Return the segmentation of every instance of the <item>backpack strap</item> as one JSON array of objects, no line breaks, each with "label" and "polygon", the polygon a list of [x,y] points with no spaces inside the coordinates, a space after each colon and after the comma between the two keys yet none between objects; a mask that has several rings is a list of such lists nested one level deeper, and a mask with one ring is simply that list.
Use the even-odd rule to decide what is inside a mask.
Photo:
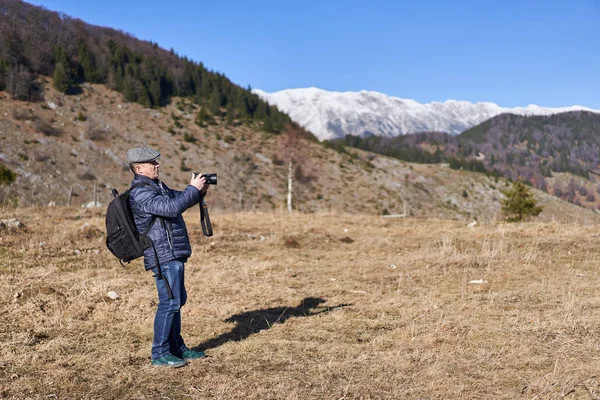
[{"label": "backpack strap", "polygon": [[152,219],[150,223],[145,231],[141,233],[142,235],[147,236],[147,235],[150,231],[153,225],[156,220],[156,219],[161,218],[154,215],[153,215]]}]

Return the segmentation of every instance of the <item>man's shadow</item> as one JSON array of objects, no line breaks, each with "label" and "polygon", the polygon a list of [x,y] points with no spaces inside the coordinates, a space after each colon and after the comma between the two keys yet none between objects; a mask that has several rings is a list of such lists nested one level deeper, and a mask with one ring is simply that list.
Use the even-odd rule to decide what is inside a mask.
[{"label": "man's shadow", "polygon": [[307,297],[301,301],[298,306],[277,307],[251,311],[233,315],[225,320],[225,322],[235,322],[236,326],[230,331],[208,340],[194,347],[194,351],[203,351],[208,349],[215,348],[229,341],[241,341],[252,335],[264,330],[270,329],[274,324],[283,323],[288,319],[294,317],[305,317],[312,316],[327,312],[334,309],[350,306],[352,304],[340,304],[336,306],[328,307],[319,307],[319,305],[327,301],[321,298]]}]

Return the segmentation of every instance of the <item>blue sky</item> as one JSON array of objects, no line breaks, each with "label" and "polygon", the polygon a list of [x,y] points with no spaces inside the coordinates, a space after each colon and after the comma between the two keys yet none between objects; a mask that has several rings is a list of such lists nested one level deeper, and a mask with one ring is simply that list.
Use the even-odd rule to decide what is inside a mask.
[{"label": "blue sky", "polygon": [[120,29],[140,39],[150,40],[224,74],[236,83],[271,92],[289,88],[312,87],[340,91],[370,90],[423,102],[452,100],[490,101],[506,107],[534,104],[551,107],[577,105],[600,109],[600,0],[510,0],[500,1],[482,0],[348,1],[224,0],[119,0],[33,0],[28,2],[81,19],[88,23]]}]

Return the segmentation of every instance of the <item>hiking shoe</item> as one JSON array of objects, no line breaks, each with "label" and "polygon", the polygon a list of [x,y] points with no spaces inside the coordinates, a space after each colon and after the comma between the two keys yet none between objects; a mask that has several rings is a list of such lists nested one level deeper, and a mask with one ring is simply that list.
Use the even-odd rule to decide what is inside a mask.
[{"label": "hiking shoe", "polygon": [[185,366],[187,363],[184,359],[176,357],[176,356],[170,354],[160,358],[151,360],[151,364],[155,366],[160,366],[176,368]]},{"label": "hiking shoe", "polygon": [[196,351],[188,349],[186,349],[186,350],[182,352],[182,358],[185,360],[191,360],[198,359],[206,357],[205,353],[202,351]]}]

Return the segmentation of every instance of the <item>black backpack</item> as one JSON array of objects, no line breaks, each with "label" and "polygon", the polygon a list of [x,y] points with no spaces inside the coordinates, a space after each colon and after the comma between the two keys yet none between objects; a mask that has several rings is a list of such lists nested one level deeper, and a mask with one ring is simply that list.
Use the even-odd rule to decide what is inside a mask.
[{"label": "black backpack", "polygon": [[[108,205],[106,216],[106,228],[107,234],[106,243],[107,247],[119,260],[122,266],[124,266],[123,262],[129,262],[142,256],[145,250],[152,247],[154,251],[157,268],[157,279],[163,279],[163,277],[157,253],[152,241],[147,235],[156,219],[153,219],[145,232],[141,233],[137,230],[134,219],[129,200],[130,193],[135,187],[147,185],[143,183],[139,183],[124,192],[120,194],[113,188],[112,192],[114,199]],[[167,280],[165,278],[165,284],[169,298],[173,298],[171,289]]]}]

